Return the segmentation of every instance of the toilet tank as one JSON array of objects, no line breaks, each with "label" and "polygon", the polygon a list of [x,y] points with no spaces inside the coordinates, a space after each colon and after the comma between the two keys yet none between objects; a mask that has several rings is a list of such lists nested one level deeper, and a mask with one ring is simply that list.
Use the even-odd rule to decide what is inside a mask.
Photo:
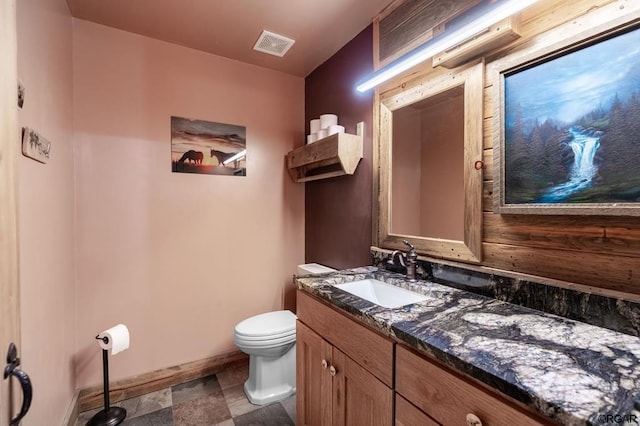
[{"label": "toilet tank", "polygon": [[[337,271],[334,269],[320,264],[314,263],[303,264],[297,265],[296,275],[307,275],[314,274],[327,273]],[[289,290],[285,290],[284,297],[284,308],[290,310],[295,313],[296,311],[296,286],[292,281],[292,285],[289,287]]]},{"label": "toilet tank", "polygon": [[305,264],[301,264],[297,266],[297,275],[301,275],[318,274],[322,273],[335,272],[336,270],[332,268],[320,264],[314,263],[309,263]]}]

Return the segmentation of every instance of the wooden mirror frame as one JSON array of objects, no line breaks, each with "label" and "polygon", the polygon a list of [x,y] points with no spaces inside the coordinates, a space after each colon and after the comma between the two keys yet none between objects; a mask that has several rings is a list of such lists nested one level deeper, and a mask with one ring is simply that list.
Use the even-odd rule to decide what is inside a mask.
[{"label": "wooden mirror frame", "polygon": [[[382,248],[406,250],[403,240],[407,240],[414,245],[419,254],[436,257],[478,263],[482,258],[482,193],[483,103],[484,62],[461,69],[457,69],[434,77],[430,75],[422,75],[408,82],[389,86],[376,97],[375,108],[378,128],[374,135],[374,172],[379,175],[374,180],[374,199],[379,200],[374,205],[374,244]],[[391,202],[392,126],[393,112],[404,107],[459,86],[464,86],[464,241],[395,234],[391,234]]]}]

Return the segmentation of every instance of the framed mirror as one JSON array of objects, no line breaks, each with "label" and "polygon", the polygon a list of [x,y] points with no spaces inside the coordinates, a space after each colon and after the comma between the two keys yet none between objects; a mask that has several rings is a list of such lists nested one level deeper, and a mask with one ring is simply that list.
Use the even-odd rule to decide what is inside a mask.
[{"label": "framed mirror", "polygon": [[377,155],[375,159],[378,176],[375,189],[378,198],[374,241],[380,248],[404,249],[403,240],[407,240],[415,246],[419,254],[468,262],[480,262],[482,255],[482,173],[483,73],[484,63],[434,76],[427,75],[389,89],[379,94],[378,109]]}]

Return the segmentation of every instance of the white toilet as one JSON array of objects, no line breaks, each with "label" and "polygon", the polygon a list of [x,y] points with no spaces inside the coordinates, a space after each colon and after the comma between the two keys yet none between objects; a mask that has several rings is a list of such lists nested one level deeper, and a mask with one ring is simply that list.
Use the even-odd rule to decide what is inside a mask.
[{"label": "white toilet", "polygon": [[[283,400],[294,394],[296,390],[296,315],[289,310],[282,310],[260,314],[244,320],[237,324],[234,331],[234,342],[239,349],[250,356],[249,377],[244,385],[245,394],[252,404],[263,405]],[[298,274],[308,274],[322,272],[330,272],[335,270],[321,265],[313,264],[298,265]]]},{"label": "white toilet", "polygon": [[245,394],[251,403],[259,405],[267,404],[285,399],[295,393],[296,389],[295,353],[296,333],[296,315],[286,309],[257,315],[242,321],[235,327],[234,336],[234,342],[239,349],[250,356],[249,377],[244,385]]}]

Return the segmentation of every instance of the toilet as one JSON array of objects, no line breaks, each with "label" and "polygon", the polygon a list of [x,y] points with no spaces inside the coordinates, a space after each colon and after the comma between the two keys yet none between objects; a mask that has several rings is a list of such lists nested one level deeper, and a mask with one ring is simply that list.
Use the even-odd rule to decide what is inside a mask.
[{"label": "toilet", "polygon": [[295,355],[296,331],[296,315],[287,310],[282,310],[260,314],[244,320],[235,327],[234,336],[234,342],[239,349],[250,356],[249,376],[244,385],[245,394],[252,404],[263,405],[282,400],[294,394],[296,390]]},{"label": "toilet", "polygon": [[[249,376],[244,385],[245,394],[250,402],[257,405],[264,405],[283,400],[294,394],[296,390],[296,316],[292,311],[282,310],[259,314],[244,320],[237,324],[234,330],[234,343],[243,352],[249,355]],[[336,270],[317,264],[298,265],[298,274],[310,274],[322,272],[330,272]]]}]

